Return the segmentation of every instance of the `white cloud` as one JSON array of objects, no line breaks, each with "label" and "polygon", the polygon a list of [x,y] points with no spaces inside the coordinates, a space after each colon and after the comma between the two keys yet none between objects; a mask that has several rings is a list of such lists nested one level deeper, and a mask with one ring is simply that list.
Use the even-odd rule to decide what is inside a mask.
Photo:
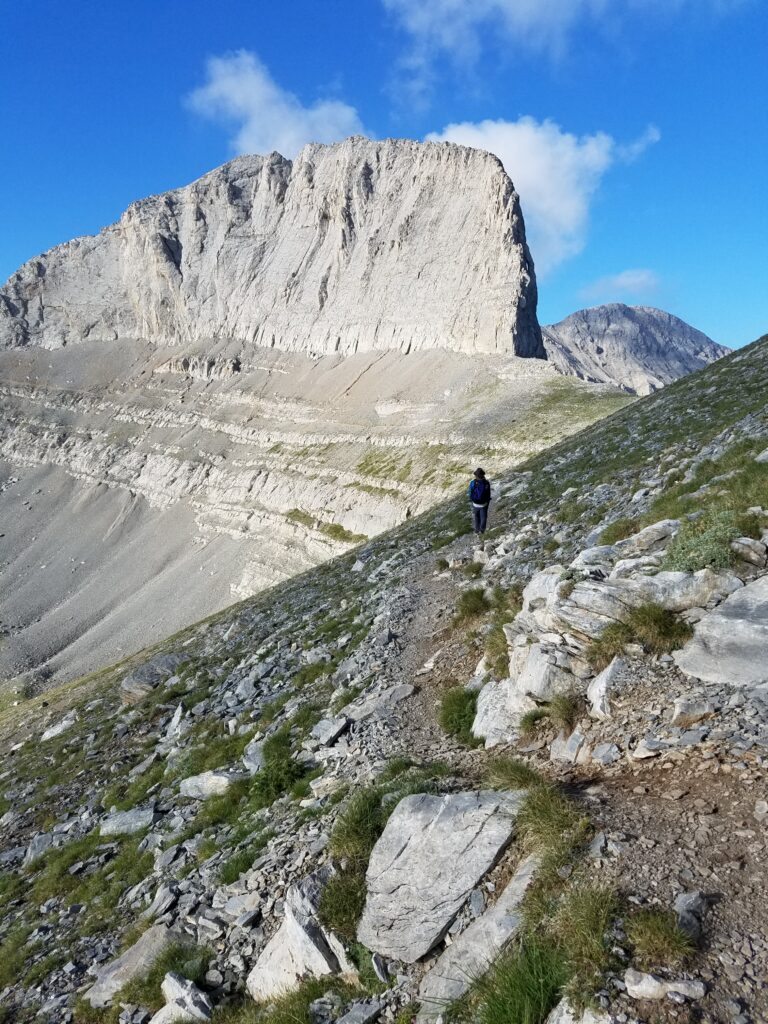
[{"label": "white cloud", "polygon": [[640,12],[644,17],[669,18],[689,10],[696,15],[725,15],[748,4],[751,0],[382,0],[383,5],[410,39],[410,45],[399,66],[398,87],[412,99],[424,100],[434,77],[432,65],[437,55],[444,54],[461,63],[472,64],[479,58],[487,39],[520,45],[532,51],[557,57],[567,49],[573,30],[580,25],[595,27],[605,26],[610,34],[626,15]]},{"label": "white cloud", "polygon": [[623,147],[605,132],[579,136],[565,131],[552,120],[539,122],[531,117],[521,117],[518,121],[492,120],[451,124],[438,133],[432,133],[426,137],[434,141],[450,141],[490,151],[501,159],[521,198],[527,233],[537,271],[542,275],[583,249],[587,234],[590,204],[606,172],[616,163],[636,159],[643,150],[660,138],[658,130],[652,126],[635,142]]},{"label": "white cloud", "polygon": [[657,274],[651,269],[640,268],[626,270],[616,274],[603,277],[583,288],[580,293],[581,297],[587,300],[602,301],[613,301],[623,298],[637,299],[651,296],[658,292],[661,283]]},{"label": "white cloud", "polygon": [[222,122],[235,128],[231,146],[238,153],[267,153],[275,150],[287,157],[294,157],[305,143],[312,142],[326,143],[340,140],[350,135],[365,133],[356,108],[338,100],[320,99],[307,107],[293,94],[276,83],[263,63],[250,51],[240,50],[230,54],[210,58],[206,65],[206,82],[187,97],[187,104],[194,112],[214,121]]}]

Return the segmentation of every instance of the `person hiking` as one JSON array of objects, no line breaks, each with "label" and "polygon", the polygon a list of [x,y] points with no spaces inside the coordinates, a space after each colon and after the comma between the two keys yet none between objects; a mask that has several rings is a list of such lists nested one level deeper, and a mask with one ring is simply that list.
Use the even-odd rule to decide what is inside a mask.
[{"label": "person hiking", "polygon": [[474,472],[473,478],[468,489],[469,498],[472,504],[473,518],[473,526],[475,534],[481,538],[481,549],[485,548],[482,536],[486,530],[489,506],[491,499],[491,486],[482,468],[477,468]]}]

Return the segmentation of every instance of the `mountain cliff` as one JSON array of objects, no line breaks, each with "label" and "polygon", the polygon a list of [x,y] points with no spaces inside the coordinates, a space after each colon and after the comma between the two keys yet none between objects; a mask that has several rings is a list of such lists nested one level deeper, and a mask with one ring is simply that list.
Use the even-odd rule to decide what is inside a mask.
[{"label": "mountain cliff", "polygon": [[133,203],[119,220],[96,236],[76,239],[27,262],[0,290],[0,347],[35,345],[52,348],[89,341],[136,339],[172,346],[215,341],[315,354],[434,349],[545,357],[536,314],[536,283],[517,194],[499,159],[487,153],[455,145],[353,137],[335,145],[307,145],[293,163],[278,154],[240,157],[182,188]]},{"label": "mountain cliff", "polygon": [[558,323],[542,328],[548,358],[560,372],[589,381],[614,384],[639,395],[646,395],[726,355],[730,351],[677,317],[656,308],[612,303],[575,312]]}]

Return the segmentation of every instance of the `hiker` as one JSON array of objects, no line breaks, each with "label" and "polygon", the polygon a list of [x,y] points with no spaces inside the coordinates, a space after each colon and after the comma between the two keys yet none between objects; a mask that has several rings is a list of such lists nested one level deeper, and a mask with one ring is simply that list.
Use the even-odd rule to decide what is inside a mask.
[{"label": "hiker", "polygon": [[469,498],[472,504],[473,516],[473,526],[475,534],[481,538],[481,549],[485,547],[482,537],[486,530],[489,506],[491,498],[491,487],[482,468],[477,468],[468,489]]}]

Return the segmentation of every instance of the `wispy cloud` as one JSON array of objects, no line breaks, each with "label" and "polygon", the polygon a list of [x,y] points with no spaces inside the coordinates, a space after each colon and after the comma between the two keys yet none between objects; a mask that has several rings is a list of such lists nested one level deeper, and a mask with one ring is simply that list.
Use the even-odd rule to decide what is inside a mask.
[{"label": "wispy cloud", "polygon": [[538,273],[545,274],[566,259],[580,252],[586,243],[591,202],[607,171],[616,163],[638,158],[643,150],[660,138],[659,131],[652,126],[635,141],[625,145],[618,144],[609,134],[602,132],[579,136],[569,133],[551,120],[540,122],[531,117],[522,117],[516,121],[491,120],[450,124],[440,132],[431,133],[426,138],[436,141],[450,141],[490,151],[501,159],[520,196],[530,245]]},{"label": "wispy cloud", "polygon": [[382,0],[383,5],[408,38],[407,48],[398,66],[398,87],[410,100],[425,103],[434,79],[434,61],[443,55],[458,63],[471,66],[480,57],[489,40],[501,40],[550,57],[556,57],[566,52],[577,27],[585,24],[596,28],[604,24],[614,27],[626,17],[638,12],[648,17],[669,18],[690,11],[696,15],[723,15],[746,5],[751,0]]},{"label": "wispy cloud", "polygon": [[619,299],[634,299],[649,298],[658,293],[661,283],[659,276],[653,270],[645,268],[638,268],[625,270],[615,274],[602,277],[581,289],[580,294],[581,298],[590,301],[615,301]]},{"label": "wispy cloud", "polygon": [[199,115],[227,126],[233,133],[231,140],[233,150],[238,153],[266,153],[275,150],[288,157],[294,157],[305,143],[312,142],[332,142],[365,131],[358,113],[353,106],[336,99],[320,99],[309,105],[304,105],[296,95],[277,84],[266,67],[253,52],[240,50],[233,53],[212,57],[206,63],[206,82],[186,98],[187,106]]}]

